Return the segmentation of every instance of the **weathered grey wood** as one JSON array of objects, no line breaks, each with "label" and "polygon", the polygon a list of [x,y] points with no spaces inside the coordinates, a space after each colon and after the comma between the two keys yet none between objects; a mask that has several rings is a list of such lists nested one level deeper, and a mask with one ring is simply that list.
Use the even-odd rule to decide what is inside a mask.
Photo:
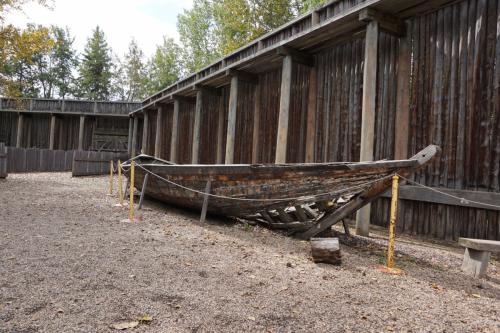
[{"label": "weathered grey wood", "polygon": [[308,100],[307,121],[306,144],[306,154],[305,161],[308,163],[315,163],[315,143],[316,129],[317,95],[317,70],[314,66],[310,70],[309,84],[308,93]]},{"label": "weathered grey wood", "polygon": [[408,37],[401,37],[399,47],[397,93],[396,109],[395,132],[395,159],[404,159],[408,158],[409,127],[410,111],[410,87],[411,65],[411,52]]},{"label": "weathered grey wood", "polygon": [[252,163],[258,163],[258,160],[260,148],[260,129],[261,107],[261,92],[260,85],[255,87],[254,123],[253,129],[252,150]]},{"label": "weathered grey wood", "polygon": [[360,21],[368,22],[375,21],[379,23],[381,29],[387,32],[394,34],[398,36],[406,36],[406,27],[403,21],[397,17],[389,14],[378,11],[373,8],[365,8],[359,12],[359,17]]},{"label": "weathered grey wood", "polygon": [[258,75],[251,73],[239,70],[233,69],[229,69],[226,71],[226,75],[232,77],[237,76],[239,80],[245,82],[253,84],[257,84],[258,82]]},{"label": "weathered grey wood", "polygon": [[[372,161],[374,154],[375,113],[376,109],[377,83],[378,49],[379,31],[379,26],[377,21],[370,21],[367,26],[365,46],[365,53],[362,102],[361,146],[360,151],[360,161]],[[356,234],[363,236],[368,236],[369,234],[371,207],[367,205],[357,212],[356,221]]]},{"label": "weathered grey wood", "polygon": [[137,150],[138,129],[138,126],[139,120],[137,115],[133,117],[133,127],[132,142],[131,153],[131,157],[133,157],[137,156],[136,150]]},{"label": "weathered grey wood", "polygon": [[193,133],[192,153],[191,164],[198,164],[199,160],[199,153],[201,134],[201,121],[203,106],[203,97],[204,93],[202,89],[197,90],[196,98],[195,115]]},{"label": "weathered grey wood", "polygon": [[81,115],[83,116],[80,116],[79,130],[78,139],[78,149],[79,151],[83,151],[84,149],[83,144],[84,146],[84,139],[85,131],[85,116]]},{"label": "weathered grey wood", "polygon": [[[399,188],[399,198],[402,200],[407,200],[434,203],[461,207],[478,208],[496,211],[500,211],[500,193],[492,192],[473,191],[463,190],[456,190],[444,188],[432,188],[436,190],[463,199],[458,199],[436,192],[429,188],[424,188],[417,186],[404,185]],[[392,195],[388,191],[381,196],[388,198]]]},{"label": "weathered grey wood", "polygon": [[164,135],[163,119],[164,113],[164,108],[160,106],[157,111],[156,135],[155,140],[155,157],[160,158],[162,157],[161,154],[163,150],[163,141],[162,139]]},{"label": "weathered grey wood", "polygon": [[180,100],[175,98],[174,103],[174,109],[171,135],[172,133],[171,142],[170,159],[173,163],[177,163],[178,139],[178,124],[179,120]]},{"label": "weathered grey wood", "polygon": [[217,164],[221,164],[223,163],[225,158],[224,139],[225,133],[224,134],[224,129],[225,113],[223,100],[221,98],[220,102],[218,115],[217,136],[217,155],[216,160]]},{"label": "weathered grey wood", "polygon": [[24,115],[21,113],[19,113],[18,116],[17,129],[16,144],[16,148],[21,148],[22,146],[23,133],[24,125]]},{"label": "weathered grey wood", "polygon": [[277,48],[277,54],[283,56],[291,56],[293,60],[293,62],[299,63],[307,66],[311,66],[311,68],[314,64],[314,57],[307,53],[293,48],[288,46],[281,46]]},{"label": "weathered grey wood", "polygon": [[292,218],[288,215],[288,213],[283,210],[285,209],[278,208],[277,211],[279,215],[280,219],[283,223],[289,223],[293,222]]},{"label": "weathered grey wood", "polygon": [[500,241],[489,240],[481,239],[459,238],[459,245],[462,245],[460,246],[480,251],[495,252],[500,252]]},{"label": "weathered grey wood", "polygon": [[239,78],[236,74],[231,79],[230,95],[229,100],[228,127],[227,128],[226,151],[225,164],[234,164],[234,151],[235,145],[236,125],[237,109],[238,101]]},{"label": "weathered grey wood", "polygon": [[339,242],[339,238],[311,238],[311,252],[314,263],[326,263],[336,265],[341,265],[341,254]]},{"label": "weathered grey wood", "polygon": [[7,178],[8,174],[7,171],[8,153],[7,148],[4,143],[0,143],[0,179],[4,179]]},{"label": "weathered grey wood", "polygon": [[134,131],[134,119],[135,118],[131,117],[129,119],[129,127],[128,146],[128,153],[129,157],[132,157],[132,151]]},{"label": "weathered grey wood", "polygon": [[143,125],[143,131],[142,148],[141,153],[146,154],[147,154],[149,147],[149,121],[149,112],[147,111],[144,112]]},{"label": "weathered grey wood", "polygon": [[486,275],[489,262],[491,256],[491,252],[475,250],[471,248],[466,248],[464,253],[464,257],[462,265],[462,271],[471,276],[475,278],[482,278]]},{"label": "weathered grey wood", "polygon": [[138,210],[141,210],[143,205],[144,198],[147,191],[147,187],[150,173],[146,173],[141,190],[140,198],[138,208]]},{"label": "weathered grey wood", "polygon": [[55,148],[55,139],[56,121],[56,117],[55,115],[51,115],[50,127],[49,131],[49,148],[50,150],[54,150]]},{"label": "weathered grey wood", "polygon": [[301,205],[296,205],[295,208],[295,214],[297,218],[298,219],[303,222],[307,221],[308,220],[307,215]]},{"label": "weathered grey wood", "polygon": [[288,133],[289,121],[290,103],[292,82],[292,77],[293,63],[292,56],[288,55],[283,58],[282,71],[282,76],[280,98],[280,110],[279,115],[277,139],[275,163],[278,164],[282,164],[286,163],[287,153]]},{"label": "weathered grey wood", "polygon": [[205,190],[204,194],[205,192],[203,203],[200,219],[200,222],[203,223],[205,222],[208,208],[208,204],[210,196],[209,195],[211,191],[211,180],[208,180],[206,184]]}]

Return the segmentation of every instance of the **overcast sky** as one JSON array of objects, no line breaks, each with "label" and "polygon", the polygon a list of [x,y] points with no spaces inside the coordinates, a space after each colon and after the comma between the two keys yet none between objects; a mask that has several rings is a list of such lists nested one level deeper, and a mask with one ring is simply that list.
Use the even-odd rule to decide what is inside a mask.
[{"label": "overcast sky", "polygon": [[156,45],[161,43],[163,35],[178,39],[176,27],[177,15],[185,9],[190,9],[193,0],[54,0],[53,9],[47,9],[35,4],[25,5],[23,14],[17,12],[8,14],[7,21],[18,26],[23,26],[27,23],[35,23],[45,25],[56,25],[69,28],[71,33],[75,38],[75,46],[78,51],[82,51],[87,40],[93,28],[98,25],[102,28],[113,51],[122,57],[126,50],[131,39],[135,38],[148,57],[153,53]]}]

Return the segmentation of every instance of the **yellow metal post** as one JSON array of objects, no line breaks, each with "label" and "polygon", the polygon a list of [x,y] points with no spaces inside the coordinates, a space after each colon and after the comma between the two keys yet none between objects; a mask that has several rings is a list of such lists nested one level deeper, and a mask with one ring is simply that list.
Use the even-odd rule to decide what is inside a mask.
[{"label": "yellow metal post", "polygon": [[122,171],[121,162],[122,161],[118,160],[118,188],[120,204],[121,205],[123,206],[123,200],[124,202],[123,195],[123,182]]},{"label": "yellow metal post", "polygon": [[113,161],[110,161],[110,170],[109,187],[109,194],[112,195],[113,193]]},{"label": "yellow metal post", "polygon": [[135,167],[135,161],[131,161],[130,172],[130,201],[129,218],[130,222],[134,222],[135,218],[134,205],[134,191],[135,185],[134,187]]},{"label": "yellow metal post", "polygon": [[387,268],[394,268],[394,259],[395,237],[395,230],[397,219],[398,190],[399,182],[399,178],[396,174],[393,178],[392,189],[391,210],[389,232],[389,239],[387,259]]}]

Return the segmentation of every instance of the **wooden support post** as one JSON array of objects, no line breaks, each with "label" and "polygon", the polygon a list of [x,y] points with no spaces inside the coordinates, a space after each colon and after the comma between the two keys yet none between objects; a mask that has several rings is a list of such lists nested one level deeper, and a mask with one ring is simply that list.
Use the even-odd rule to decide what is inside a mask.
[{"label": "wooden support post", "polygon": [[24,115],[21,113],[19,113],[18,116],[17,131],[16,144],[16,148],[21,148],[22,146],[23,133],[24,125]]},{"label": "wooden support post", "polygon": [[138,124],[139,120],[136,114],[133,118],[133,132],[132,137],[131,156],[132,158],[138,155],[136,153],[137,148],[138,130]]},{"label": "wooden support post", "polygon": [[391,207],[390,215],[389,234],[389,238],[387,256],[387,268],[394,268],[394,261],[395,239],[396,228],[397,216],[398,194],[399,184],[399,178],[396,174],[393,178],[392,190]]},{"label": "wooden support post", "polygon": [[163,107],[159,107],[157,113],[157,118],[155,144],[155,157],[158,158],[162,158],[163,146],[163,129],[164,131],[163,124],[164,109]]},{"label": "wooden support post", "polygon": [[196,98],[195,114],[193,134],[192,156],[191,163],[194,164],[199,164],[199,152],[201,133],[201,121],[203,105],[203,90],[198,88]]},{"label": "wooden support post", "polygon": [[410,112],[410,86],[411,64],[411,52],[408,37],[400,37],[398,68],[397,89],[397,100],[395,122],[395,159],[408,159],[409,126]]},{"label": "wooden support post", "polygon": [[129,220],[131,223],[135,222],[135,212],[134,205],[135,185],[135,161],[133,160],[131,161],[130,170],[130,174],[129,187],[130,185],[129,194],[129,201],[130,199],[129,206]]},{"label": "wooden support post", "polygon": [[221,164],[224,162],[225,154],[223,143],[225,133],[224,132],[224,125],[225,115],[224,104],[221,98],[219,109],[218,119],[217,140],[217,164]]},{"label": "wooden support post", "polygon": [[85,124],[85,116],[81,115],[83,116],[80,116],[79,133],[78,145],[78,149],[79,151],[83,151],[84,150]]},{"label": "wooden support post", "polygon": [[143,185],[141,191],[140,199],[139,201],[138,210],[141,210],[143,205],[144,196],[145,196],[150,173],[146,173],[146,174],[143,181]]},{"label": "wooden support post", "polygon": [[209,195],[211,190],[211,180],[208,180],[206,185],[204,198],[201,215],[200,218],[200,223],[204,223],[205,222],[208,208]]},{"label": "wooden support post", "polygon": [[305,163],[315,163],[315,148],[316,126],[316,119],[317,97],[317,69],[313,66],[310,70],[310,72],[308,98],[307,122],[306,143],[306,150]]},{"label": "wooden support post", "polygon": [[174,101],[174,109],[171,135],[172,133],[171,142],[170,162],[176,163],[177,161],[178,139],[178,126],[179,118],[180,102],[177,98]]},{"label": "wooden support post", "polygon": [[[377,78],[378,50],[379,25],[376,20],[369,22],[367,26],[365,46],[364,76],[363,81],[362,112],[361,137],[361,146],[360,161],[372,161],[374,152],[375,110],[376,112]],[[369,232],[371,208],[370,204],[357,211],[356,228],[356,235],[369,236]]]},{"label": "wooden support post", "polygon": [[142,148],[141,153],[144,154],[148,154],[149,142],[148,143],[149,135],[149,113],[146,109],[142,112],[144,113],[143,126],[143,131]]},{"label": "wooden support post", "polygon": [[230,95],[229,102],[228,127],[227,128],[226,153],[225,164],[233,164],[234,162],[235,137],[236,131],[236,123],[238,100],[238,95],[239,79],[237,75],[233,75],[231,79]]},{"label": "wooden support post", "polygon": [[286,163],[286,159],[288,136],[289,114],[290,109],[291,87],[293,63],[292,56],[288,55],[283,58],[283,63],[281,87],[280,106],[277,140],[275,163],[280,164]]},{"label": "wooden support post", "polygon": [[54,150],[55,148],[55,135],[56,121],[56,117],[55,115],[51,115],[50,127],[49,132],[49,148],[50,150]]},{"label": "wooden support post", "polygon": [[260,84],[255,85],[255,95],[254,118],[253,136],[252,147],[252,163],[258,163],[260,150],[260,135],[261,101],[261,93]]},{"label": "wooden support post", "polygon": [[129,125],[128,144],[128,154],[130,158],[132,155],[133,136],[134,134],[133,130],[134,124],[134,119],[135,118],[131,117],[129,119]]}]

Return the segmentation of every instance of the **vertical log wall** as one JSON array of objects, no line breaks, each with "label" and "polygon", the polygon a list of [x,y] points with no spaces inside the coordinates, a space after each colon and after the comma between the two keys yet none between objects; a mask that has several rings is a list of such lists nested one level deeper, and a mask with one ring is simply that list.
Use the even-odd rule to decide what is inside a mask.
[{"label": "vertical log wall", "polygon": [[[430,10],[406,20],[406,32],[391,31],[381,24],[377,42],[374,109],[373,138],[362,138],[363,109],[366,45],[364,32],[353,34],[351,38],[342,38],[301,54],[293,54],[291,76],[283,74],[287,61],[280,60],[250,69],[236,80],[232,72],[225,82],[205,91],[202,97],[198,162],[203,164],[224,163],[229,155],[232,163],[272,163],[276,161],[301,162],[359,161],[364,140],[373,140],[373,153],[365,159],[407,158],[431,143],[442,146],[443,153],[439,161],[412,178],[426,186],[500,193],[500,40],[500,6],[498,0],[466,0]],[[445,239],[464,237],[500,239],[500,213],[496,211],[406,200],[400,203],[399,231]],[[173,117],[166,121],[166,141],[174,130],[178,131],[175,163],[191,163],[196,109],[196,94],[180,98],[178,123],[174,122],[173,105],[169,103]],[[388,199],[381,199],[372,204],[371,222],[385,227],[389,218]],[[317,21],[334,16],[364,1],[339,1],[318,13]],[[280,142],[280,129],[286,128],[286,147],[276,147]],[[312,67],[299,60],[303,56],[314,58]],[[264,47],[272,42],[269,36],[260,42]],[[227,142],[234,139],[234,148],[227,150]],[[165,150],[164,158],[172,157],[172,151]],[[236,98],[231,106],[231,87]],[[229,110],[236,110],[234,120]],[[3,134],[13,137],[15,133]],[[285,85],[283,79],[291,81]]]}]

